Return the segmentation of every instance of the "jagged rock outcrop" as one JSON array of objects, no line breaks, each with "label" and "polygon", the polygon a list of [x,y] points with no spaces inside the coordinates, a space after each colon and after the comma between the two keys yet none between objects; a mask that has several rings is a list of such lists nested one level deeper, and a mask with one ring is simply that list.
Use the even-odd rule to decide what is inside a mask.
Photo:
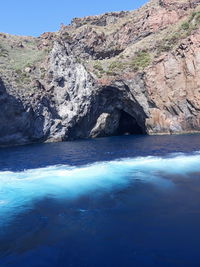
[{"label": "jagged rock outcrop", "polygon": [[44,33],[39,38],[13,36],[6,34],[0,34],[0,145],[11,145],[38,142],[71,140],[79,138],[97,137],[124,134],[174,134],[200,132],[200,1],[177,0],[152,0],[136,11],[109,13],[102,15],[73,20],[71,25],[66,26],[62,25],[58,33]]}]

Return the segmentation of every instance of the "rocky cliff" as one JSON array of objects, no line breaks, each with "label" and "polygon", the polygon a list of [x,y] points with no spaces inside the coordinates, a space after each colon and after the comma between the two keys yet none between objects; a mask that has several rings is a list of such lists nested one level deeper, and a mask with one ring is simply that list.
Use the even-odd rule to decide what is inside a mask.
[{"label": "rocky cliff", "polygon": [[138,10],[126,12],[107,13],[103,15],[81,18],[75,18],[69,26],[62,25],[59,31],[54,33],[44,33],[39,38],[12,36],[1,32],[0,37],[0,145],[10,145],[37,142],[71,140],[79,138],[95,137],[126,134],[174,134],[196,132],[200,132],[200,0],[152,0]]}]

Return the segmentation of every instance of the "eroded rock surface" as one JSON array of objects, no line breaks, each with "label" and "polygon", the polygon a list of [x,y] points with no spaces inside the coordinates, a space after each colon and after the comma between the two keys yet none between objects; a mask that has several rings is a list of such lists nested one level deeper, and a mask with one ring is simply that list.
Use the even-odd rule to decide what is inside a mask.
[{"label": "eroded rock surface", "polygon": [[0,145],[11,145],[38,142],[71,140],[80,138],[97,137],[124,134],[174,134],[196,132],[200,132],[200,1],[174,0],[152,0],[138,10],[127,12],[117,12],[96,16],[74,19],[70,25],[66,26],[62,25],[58,33],[44,33],[39,38],[13,36],[6,34],[0,34]]}]

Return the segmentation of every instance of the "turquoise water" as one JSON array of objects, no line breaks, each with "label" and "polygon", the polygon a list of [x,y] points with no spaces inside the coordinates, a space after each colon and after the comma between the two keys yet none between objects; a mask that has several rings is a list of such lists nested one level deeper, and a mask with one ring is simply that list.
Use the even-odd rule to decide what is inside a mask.
[{"label": "turquoise water", "polygon": [[200,235],[199,225],[200,215],[200,135],[194,135],[190,136],[172,136],[154,137],[134,136],[106,138],[65,143],[38,145],[10,148],[1,148],[0,154],[0,266],[31,266],[151,266],[200,266],[198,239]]}]

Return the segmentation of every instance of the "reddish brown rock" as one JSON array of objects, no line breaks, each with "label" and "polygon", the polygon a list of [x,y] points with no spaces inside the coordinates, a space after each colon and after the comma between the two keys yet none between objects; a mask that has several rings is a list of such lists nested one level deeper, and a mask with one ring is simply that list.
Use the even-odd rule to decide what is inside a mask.
[{"label": "reddish brown rock", "polygon": [[[60,30],[55,33],[44,33],[39,38],[13,36],[6,34],[0,34],[0,100],[1,104],[0,117],[0,145],[19,144],[34,142],[70,140],[79,138],[105,136],[119,134],[178,134],[196,132],[200,132],[200,1],[190,0],[152,0],[136,11],[107,13],[102,15],[74,19],[70,25],[66,26],[62,24]],[[22,50],[15,44],[23,44]]]}]

